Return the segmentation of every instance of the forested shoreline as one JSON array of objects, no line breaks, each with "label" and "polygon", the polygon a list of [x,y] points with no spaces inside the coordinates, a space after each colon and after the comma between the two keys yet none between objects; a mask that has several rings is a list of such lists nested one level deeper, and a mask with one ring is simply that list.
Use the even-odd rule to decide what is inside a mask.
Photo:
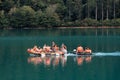
[{"label": "forested shoreline", "polygon": [[83,27],[89,26],[90,27],[95,26],[93,27],[104,26],[109,26],[120,27],[120,0],[0,0],[0,27],[1,29],[12,28],[38,28],[47,27],[45,28],[52,27],[78,27],[85,26]]}]

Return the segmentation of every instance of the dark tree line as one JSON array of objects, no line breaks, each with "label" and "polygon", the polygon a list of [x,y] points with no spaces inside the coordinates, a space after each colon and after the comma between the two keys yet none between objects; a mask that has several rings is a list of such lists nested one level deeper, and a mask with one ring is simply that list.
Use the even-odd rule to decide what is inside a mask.
[{"label": "dark tree line", "polygon": [[120,0],[0,0],[0,28],[28,28],[47,27],[51,27],[68,26],[120,26]]}]

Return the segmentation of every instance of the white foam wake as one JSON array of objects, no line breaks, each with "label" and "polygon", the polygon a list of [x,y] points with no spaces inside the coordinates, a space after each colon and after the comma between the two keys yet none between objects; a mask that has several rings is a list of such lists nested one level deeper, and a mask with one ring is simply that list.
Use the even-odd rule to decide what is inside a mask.
[{"label": "white foam wake", "polygon": [[[120,52],[96,52],[92,53],[91,57],[92,56],[120,56]],[[72,53],[68,53],[67,56],[77,56],[77,55]]]},{"label": "white foam wake", "polygon": [[108,52],[110,53],[106,52],[108,53],[104,52],[96,52],[98,53],[93,53],[95,57],[96,56],[120,56],[120,52]]}]

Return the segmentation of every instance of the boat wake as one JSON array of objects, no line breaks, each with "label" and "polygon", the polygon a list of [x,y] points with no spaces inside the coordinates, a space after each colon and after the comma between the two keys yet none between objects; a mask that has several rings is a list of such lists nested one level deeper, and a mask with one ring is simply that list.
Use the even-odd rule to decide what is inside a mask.
[{"label": "boat wake", "polygon": [[120,56],[120,52],[112,52],[108,53],[102,52],[96,52],[98,53],[93,53],[95,57],[96,56]]},{"label": "boat wake", "polygon": [[[94,52],[94,54],[93,52],[91,56],[120,56],[120,52],[108,52],[110,53],[106,52]],[[67,56],[78,56],[78,55],[70,53],[68,53]],[[82,56],[84,56],[83,54]],[[86,56],[86,55],[85,54],[85,56]]]}]

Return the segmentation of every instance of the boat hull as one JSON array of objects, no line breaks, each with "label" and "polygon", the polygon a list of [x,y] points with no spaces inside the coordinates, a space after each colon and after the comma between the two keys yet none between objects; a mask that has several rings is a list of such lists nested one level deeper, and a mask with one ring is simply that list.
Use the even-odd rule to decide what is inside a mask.
[{"label": "boat hull", "polygon": [[32,56],[63,56],[64,54],[52,53],[44,53],[40,54],[34,53],[29,53],[31,57]]},{"label": "boat hull", "polygon": [[43,56],[41,57],[50,56],[71,56],[69,55],[76,56],[92,56],[93,54],[92,53],[86,54],[88,53],[84,54],[86,53],[82,54],[84,53],[76,53],[64,54],[52,53],[45,53],[47,54],[44,53],[42,54],[30,53],[29,52],[30,56],[41,56],[39,57]]},{"label": "boat hull", "polygon": [[92,55],[92,53],[77,53],[77,55]]},{"label": "boat hull", "polygon": [[92,55],[92,53],[80,52],[81,53],[73,52],[73,54],[82,55]]}]

